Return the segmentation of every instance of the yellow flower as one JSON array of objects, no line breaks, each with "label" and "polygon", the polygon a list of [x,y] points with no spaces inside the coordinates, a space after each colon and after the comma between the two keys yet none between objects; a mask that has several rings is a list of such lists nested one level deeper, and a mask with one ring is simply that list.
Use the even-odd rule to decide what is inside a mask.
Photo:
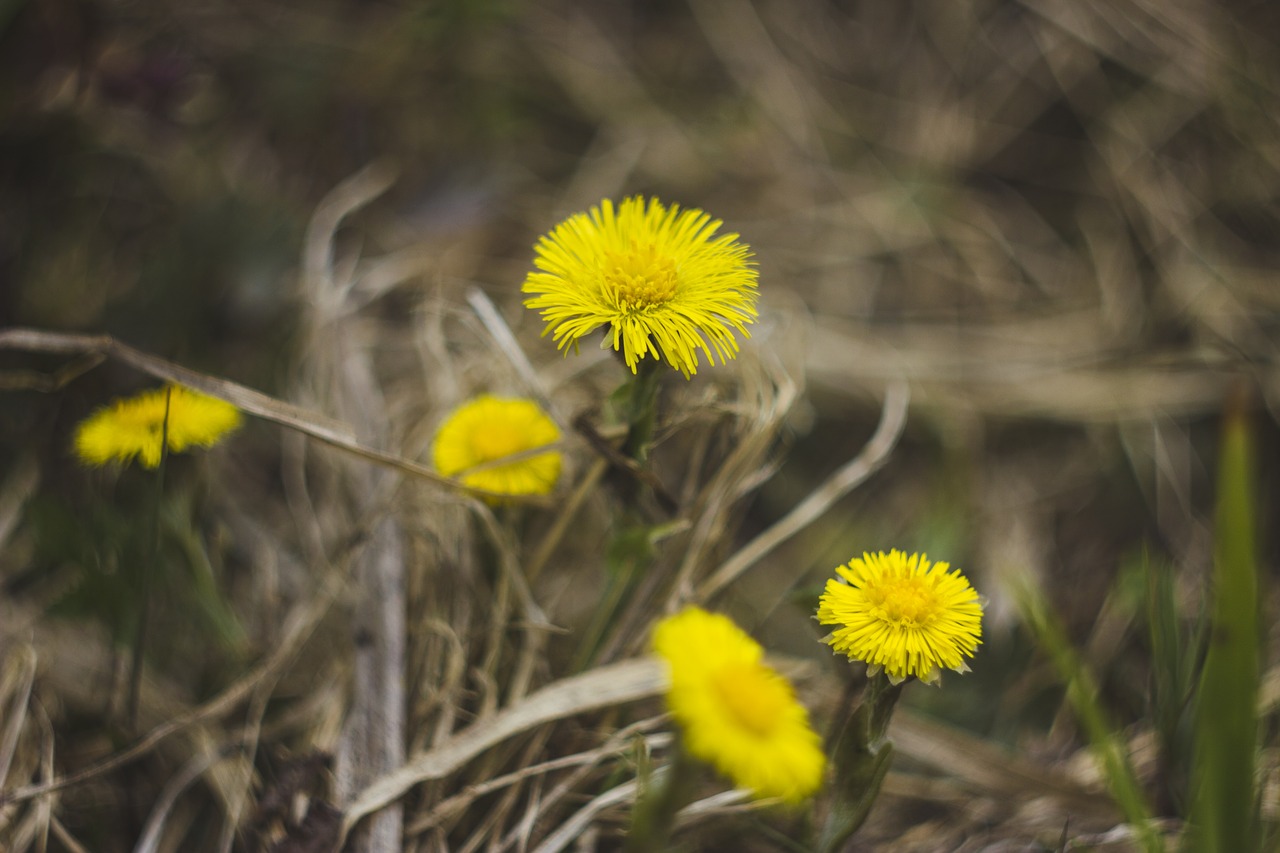
[{"label": "yellow flower", "polygon": [[524,305],[539,312],[562,351],[605,324],[611,326],[604,342],[621,351],[628,367],[635,373],[638,361],[648,356],[665,361],[688,377],[697,372],[699,349],[711,364],[736,357],[738,346],[733,331],[749,336],[745,326],[755,321],[757,275],[749,246],[739,242],[737,233],[714,236],[722,222],[697,209],[683,210],[638,196],[624,200],[617,210],[607,198],[587,213],[576,214],[556,227],[535,246],[537,271],[528,274],[522,291],[534,294]]},{"label": "yellow flower", "polygon": [[689,755],[714,767],[739,787],[752,790],[758,797],[777,797],[794,804],[813,794],[822,784],[825,762],[819,737],[810,726],[806,709],[797,701],[789,681],[762,662],[763,649],[727,617],[691,607],[658,623],[653,637],[653,649],[669,666],[671,684],[666,698],[683,735],[684,747]]},{"label": "yellow flower", "polygon": [[80,424],[75,435],[74,448],[80,459],[88,465],[101,466],[113,461],[128,462],[137,456],[146,468],[157,468],[162,456],[162,435],[166,435],[169,452],[181,452],[191,446],[211,447],[241,424],[240,411],[230,404],[179,385],[172,385],[118,401],[100,409]]},{"label": "yellow flower", "polygon": [[[557,452],[528,453],[559,442],[560,433],[556,425],[532,400],[482,395],[462,404],[450,414],[436,433],[434,445],[434,464],[442,475],[459,478],[467,486],[485,491],[514,496],[548,494],[555,488],[561,470],[561,454]],[[508,462],[501,462],[509,457],[518,457]]]},{"label": "yellow flower", "polygon": [[820,599],[817,618],[822,625],[840,625],[826,640],[835,650],[867,663],[873,673],[882,669],[895,684],[913,675],[926,682],[937,681],[942,666],[960,672],[969,671],[963,657],[972,657],[981,637],[982,605],[976,592],[959,570],[950,571],[948,562],[930,563],[926,556],[893,550],[889,553],[866,554],[835,570],[846,582],[830,579]]}]

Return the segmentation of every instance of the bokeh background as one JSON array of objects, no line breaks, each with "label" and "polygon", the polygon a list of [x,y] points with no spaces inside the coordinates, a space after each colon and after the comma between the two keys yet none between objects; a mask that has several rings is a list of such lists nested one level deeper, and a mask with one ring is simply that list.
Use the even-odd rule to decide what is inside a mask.
[{"label": "bokeh background", "polygon": [[[391,425],[378,443],[421,459],[443,408],[469,389],[502,385],[466,296],[475,287],[489,296],[566,410],[587,406],[591,394],[569,388],[589,367],[559,358],[519,299],[535,239],[568,214],[636,192],[709,211],[754,248],[761,273],[761,319],[747,350],[776,359],[797,390],[769,453],[777,470],[740,510],[720,556],[782,516],[868,441],[890,384],[905,381],[912,396],[907,428],[883,469],[745,576],[724,604],[776,650],[818,660],[804,603],[835,565],[864,550],[915,549],[963,567],[989,600],[987,641],[971,676],[908,697],[913,707],[1001,750],[1068,765],[1082,744],[1062,706],[1062,685],[1018,627],[1010,582],[1036,579],[1095,669],[1119,724],[1137,724],[1148,710],[1146,648],[1134,625],[1143,593],[1131,567],[1154,560],[1170,568],[1189,616],[1199,608],[1212,553],[1211,512],[1219,418],[1228,395],[1243,395],[1258,431],[1264,566],[1276,563],[1267,523],[1276,504],[1280,219],[1280,7],[1265,2],[1021,0],[667,0],[591,3],[485,0],[159,3],[152,0],[10,0],[0,5],[0,325],[110,334],[149,353],[339,416],[323,394],[300,394],[320,340],[302,263],[309,226],[334,189],[373,163],[388,187],[336,232],[338,268],[365,274],[355,298]],[[0,639],[12,652],[29,633],[78,619],[112,623],[115,568],[102,568],[101,542],[138,523],[149,485],[85,476],[67,453],[74,422],[113,396],[149,384],[134,371],[107,363],[49,393],[13,386],[0,397],[4,610]],[[275,541],[306,540],[282,505],[296,498],[280,462],[295,446],[272,426],[255,422],[214,465],[176,463],[170,486],[184,502],[174,529],[201,528],[187,555],[210,587],[191,601],[215,651],[197,655],[179,639],[155,652],[191,700],[214,694],[247,665],[294,593],[287,569],[268,604],[248,577]],[[998,796],[968,806],[901,782],[868,839],[920,832],[920,849],[980,849],[1007,824],[1013,837],[1045,837],[1026,804]],[[150,763],[125,778],[137,794],[69,794],[69,824],[98,850],[128,849],[167,775]],[[124,730],[99,726],[103,699],[46,689],[50,723],[70,767],[126,741]],[[54,371],[67,359],[2,352],[4,369]],[[701,372],[685,399],[721,401]],[[254,545],[235,519],[254,518]],[[190,614],[171,614],[176,635]]]}]

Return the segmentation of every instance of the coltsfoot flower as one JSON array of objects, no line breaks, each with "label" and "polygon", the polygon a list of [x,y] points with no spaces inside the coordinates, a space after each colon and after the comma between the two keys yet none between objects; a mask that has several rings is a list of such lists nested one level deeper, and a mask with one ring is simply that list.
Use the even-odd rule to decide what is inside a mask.
[{"label": "coltsfoot flower", "polygon": [[620,353],[634,374],[639,361],[650,356],[665,361],[688,378],[697,371],[700,350],[711,364],[737,357],[736,332],[748,337],[746,326],[756,320],[757,274],[749,247],[738,240],[738,234],[715,235],[722,223],[697,208],[684,210],[638,196],[625,199],[616,210],[610,199],[559,224],[535,245],[537,271],[529,273],[523,286],[526,306],[539,311],[560,350],[577,349],[580,339],[602,326],[608,326],[604,343]]},{"label": "coltsfoot flower", "polygon": [[982,606],[978,595],[960,571],[951,569],[945,561],[931,564],[925,555],[892,552],[866,553],[835,569],[843,580],[828,579],[816,616],[820,624],[840,626],[825,639],[835,651],[867,663],[873,673],[882,669],[895,685],[912,675],[926,682],[936,682],[943,667],[960,672],[969,671],[964,658],[972,656],[981,639]]},{"label": "coltsfoot flower", "polygon": [[661,621],[654,630],[653,649],[669,666],[671,683],[666,700],[683,734],[684,747],[691,756],[716,768],[738,787],[752,790],[759,797],[777,797],[792,804],[804,800],[821,786],[825,764],[820,738],[809,724],[807,711],[798,701],[789,682],[762,661],[763,648],[726,617],[692,607]]},{"label": "coltsfoot flower", "polygon": [[449,415],[436,433],[433,450],[435,467],[442,475],[458,478],[467,486],[488,492],[512,496],[549,494],[556,486],[561,470],[561,454],[554,450],[538,453],[530,453],[560,441],[560,430],[533,400],[518,398],[506,398],[485,394],[462,404]]},{"label": "coltsfoot flower", "polygon": [[162,457],[162,436],[166,438],[169,452],[181,452],[192,446],[211,447],[241,424],[240,411],[230,404],[179,385],[171,385],[129,398],[116,400],[111,405],[101,408],[78,426],[74,441],[74,449],[81,461],[90,466],[102,466],[114,461],[126,463],[137,457],[146,468],[157,468]]}]

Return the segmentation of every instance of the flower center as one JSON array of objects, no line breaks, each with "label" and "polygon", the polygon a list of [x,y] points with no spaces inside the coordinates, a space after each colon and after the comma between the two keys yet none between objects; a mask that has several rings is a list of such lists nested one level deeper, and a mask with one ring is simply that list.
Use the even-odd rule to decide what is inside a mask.
[{"label": "flower center", "polygon": [[503,458],[525,450],[524,437],[520,431],[501,423],[480,424],[471,435],[471,445],[476,456],[482,461],[489,461]]},{"label": "flower center", "polygon": [[742,727],[759,736],[766,736],[775,729],[793,699],[786,681],[769,669],[758,663],[728,664],[710,677],[711,681],[726,710]]},{"label": "flower center", "polygon": [[606,252],[603,274],[605,288],[615,293],[620,307],[624,310],[638,310],[666,303],[674,297],[677,287],[677,273],[675,263],[668,257],[656,252],[654,246],[637,246],[633,244],[627,253]]},{"label": "flower center", "polygon": [[869,596],[876,609],[876,615],[885,620],[900,625],[914,627],[931,621],[938,609],[938,597],[930,585],[915,577],[886,579],[875,588],[868,590]]}]

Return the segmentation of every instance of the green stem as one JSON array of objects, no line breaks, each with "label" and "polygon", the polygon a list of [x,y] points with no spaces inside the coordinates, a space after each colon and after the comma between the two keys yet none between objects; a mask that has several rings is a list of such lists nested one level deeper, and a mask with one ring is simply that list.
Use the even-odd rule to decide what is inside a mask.
[{"label": "green stem", "polygon": [[574,673],[584,671],[594,663],[599,652],[604,636],[615,620],[623,602],[634,585],[639,563],[627,563],[607,573],[607,579],[605,589],[580,642],[573,666]]},{"label": "green stem", "polygon": [[[609,630],[615,626],[634,590],[641,572],[653,563],[652,526],[646,522],[639,500],[642,482],[630,474],[614,480],[623,505],[617,521],[617,530],[607,551],[607,560],[609,569],[607,585],[582,641],[575,662],[575,671],[583,670],[594,662]],[[656,360],[646,359],[639,362],[636,373],[628,378],[611,397],[612,415],[629,426],[621,452],[642,467],[645,463],[657,421],[658,397],[664,369]]]},{"label": "green stem", "polygon": [[906,682],[892,684],[882,671],[869,678],[860,703],[847,718],[836,741],[832,759],[835,769],[831,806],[816,849],[824,853],[835,853],[865,821],[877,796],[892,761],[893,749],[887,738],[888,725]]},{"label": "green stem", "polygon": [[137,728],[143,669],[143,658],[149,626],[155,568],[159,553],[160,526],[159,522],[160,506],[163,496],[166,466],[168,455],[168,432],[172,386],[166,389],[164,417],[162,421],[160,459],[158,464],[155,488],[149,523],[150,527],[142,569],[143,573],[140,605],[132,652],[128,709],[129,726]]},{"label": "green stem", "polygon": [[657,361],[646,359],[638,363],[637,372],[630,381],[625,414],[629,428],[622,450],[625,454],[640,464],[646,461],[657,421],[658,395],[663,374],[661,365]]},{"label": "green stem", "polygon": [[641,781],[650,783],[649,787],[640,793],[633,815],[633,819],[624,850],[628,853],[664,853],[670,849],[668,844],[678,811],[692,799],[696,777],[696,766],[678,739],[666,773],[655,784],[652,775]]},{"label": "green stem", "polygon": [[869,723],[869,744],[874,746],[884,741],[887,736],[887,730],[895,707],[907,682],[903,680],[894,685],[884,673],[882,672],[869,678],[863,702],[871,708]]}]

